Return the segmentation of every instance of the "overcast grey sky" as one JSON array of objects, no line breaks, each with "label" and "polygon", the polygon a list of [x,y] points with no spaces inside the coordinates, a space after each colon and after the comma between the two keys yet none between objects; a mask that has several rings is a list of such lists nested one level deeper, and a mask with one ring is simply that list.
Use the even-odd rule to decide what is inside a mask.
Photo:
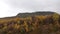
[{"label": "overcast grey sky", "polygon": [[60,12],[60,0],[0,0],[0,17],[13,16],[19,13],[28,12],[41,11],[52,11],[60,13],[59,10]]}]

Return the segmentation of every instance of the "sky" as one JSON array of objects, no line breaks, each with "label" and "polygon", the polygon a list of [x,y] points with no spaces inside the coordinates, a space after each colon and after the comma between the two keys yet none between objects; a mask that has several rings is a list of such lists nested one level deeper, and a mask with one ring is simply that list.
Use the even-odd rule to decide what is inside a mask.
[{"label": "sky", "polygon": [[21,13],[32,12],[41,11],[49,11],[56,12],[60,14],[60,0],[0,0],[0,17],[8,17],[18,15],[16,14]]}]

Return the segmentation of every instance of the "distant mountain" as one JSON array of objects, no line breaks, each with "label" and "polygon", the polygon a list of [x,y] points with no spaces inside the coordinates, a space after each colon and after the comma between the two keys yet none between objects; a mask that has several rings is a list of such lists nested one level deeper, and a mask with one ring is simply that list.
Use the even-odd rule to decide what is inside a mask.
[{"label": "distant mountain", "polygon": [[44,15],[42,16],[47,15],[51,15],[55,14],[55,12],[47,11],[35,11],[37,12],[27,13],[19,13],[15,16],[9,17],[0,18],[1,19],[5,19],[14,18],[18,17],[23,18],[28,17],[31,16],[29,17],[36,16]]},{"label": "distant mountain", "polygon": [[19,17],[23,17],[21,18],[30,16],[41,15],[51,15],[55,13],[56,12],[52,12],[46,11],[48,12],[44,12],[40,11],[42,12],[38,12],[26,13],[20,13],[16,16]]}]

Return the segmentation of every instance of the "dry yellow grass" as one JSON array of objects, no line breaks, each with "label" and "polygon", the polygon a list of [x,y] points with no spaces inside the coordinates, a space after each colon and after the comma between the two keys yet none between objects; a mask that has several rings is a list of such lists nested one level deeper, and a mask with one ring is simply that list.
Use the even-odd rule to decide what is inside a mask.
[{"label": "dry yellow grass", "polygon": [[4,17],[4,19],[0,19],[0,34],[60,34],[59,31],[60,33],[60,23],[59,19],[60,21],[60,16],[56,14],[52,15],[48,15],[42,16],[43,15],[39,16],[34,16],[30,17],[30,16],[25,18],[21,18],[17,17],[5,19]]}]

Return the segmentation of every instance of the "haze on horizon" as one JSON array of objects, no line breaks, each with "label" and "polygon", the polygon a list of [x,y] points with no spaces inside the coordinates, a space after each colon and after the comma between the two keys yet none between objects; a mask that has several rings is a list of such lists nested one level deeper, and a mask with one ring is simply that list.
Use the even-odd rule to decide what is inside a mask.
[{"label": "haze on horizon", "polygon": [[18,14],[19,13],[34,12],[37,11],[51,11],[56,12],[60,14],[60,0],[0,0],[0,18],[5,17],[14,16]]}]

